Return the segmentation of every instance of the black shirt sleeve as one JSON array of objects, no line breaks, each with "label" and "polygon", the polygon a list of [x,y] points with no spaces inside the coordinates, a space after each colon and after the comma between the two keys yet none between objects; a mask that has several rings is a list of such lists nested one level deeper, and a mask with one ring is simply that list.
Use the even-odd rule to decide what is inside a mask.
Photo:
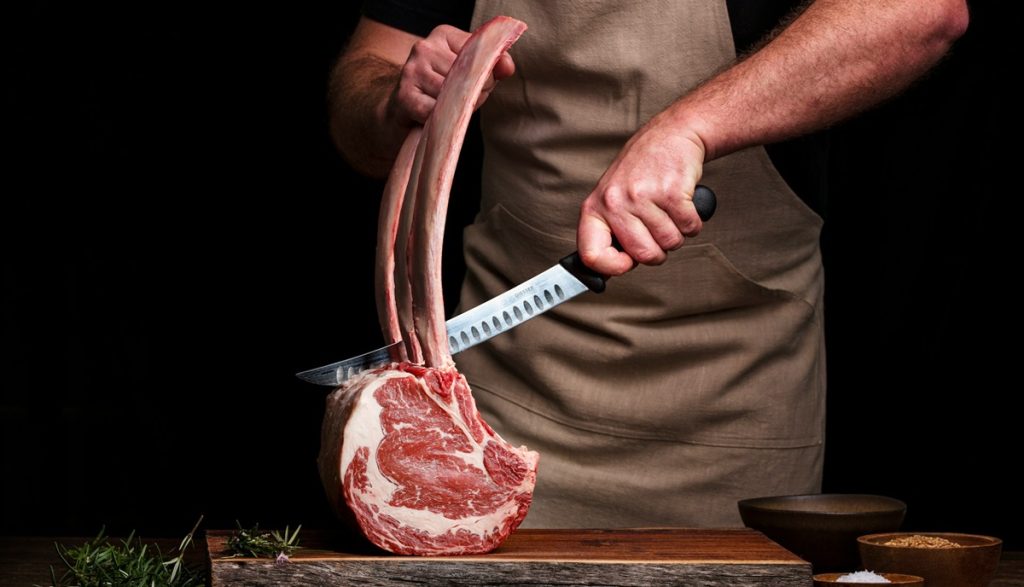
[{"label": "black shirt sleeve", "polygon": [[467,31],[470,26],[475,0],[364,0],[362,13],[365,17],[381,23],[425,38],[437,25],[448,24]]}]

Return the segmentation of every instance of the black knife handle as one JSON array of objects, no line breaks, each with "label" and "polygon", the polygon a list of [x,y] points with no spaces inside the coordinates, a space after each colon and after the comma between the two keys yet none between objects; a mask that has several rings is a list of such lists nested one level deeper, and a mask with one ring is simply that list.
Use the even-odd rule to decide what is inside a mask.
[{"label": "black knife handle", "polygon": [[711,189],[704,185],[698,184],[695,188],[692,200],[698,214],[702,221],[707,221],[713,216],[717,208],[717,199],[715,194]]},{"label": "black knife handle", "polygon": [[[605,290],[607,277],[596,272],[585,265],[579,257],[578,250],[559,260],[560,265],[568,271],[594,293],[601,293]],[[702,221],[708,221],[714,214],[717,207],[717,199],[715,193],[709,188],[703,185],[696,185],[693,197],[693,203]],[[624,249],[613,235],[612,246],[621,251]]]}]

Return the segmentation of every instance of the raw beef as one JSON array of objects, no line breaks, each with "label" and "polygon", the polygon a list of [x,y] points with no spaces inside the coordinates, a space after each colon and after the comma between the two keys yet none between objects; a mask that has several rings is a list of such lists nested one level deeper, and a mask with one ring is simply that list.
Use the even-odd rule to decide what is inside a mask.
[{"label": "raw beef", "polygon": [[441,284],[441,254],[445,217],[454,170],[473,107],[498,58],[526,29],[525,23],[499,16],[476,30],[454,63],[422,132],[414,129],[402,147],[386,186],[378,228],[377,289],[379,319],[388,343],[401,340],[389,366],[358,375],[328,397],[319,462],[321,477],[332,506],[341,517],[354,520],[375,545],[395,553],[425,555],[485,553],[499,546],[527,515],[535,483],[538,454],[523,447],[515,448],[504,441],[480,418],[465,378],[457,372],[448,349]]}]

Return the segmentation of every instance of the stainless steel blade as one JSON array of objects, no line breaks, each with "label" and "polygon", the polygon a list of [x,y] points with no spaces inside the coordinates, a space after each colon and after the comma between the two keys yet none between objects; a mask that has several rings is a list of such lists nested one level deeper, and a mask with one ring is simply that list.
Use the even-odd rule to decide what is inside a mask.
[{"label": "stainless steel blade", "polygon": [[495,297],[451,319],[446,322],[450,351],[454,354],[472,347],[547,311],[589,289],[559,263],[552,267],[506,292]]},{"label": "stainless steel blade", "polygon": [[[446,321],[450,353],[455,354],[487,340],[549,310],[589,289],[559,263],[547,270],[509,290],[473,308]],[[389,349],[399,342],[361,355],[320,367],[297,373],[298,378],[318,385],[337,386],[359,373],[391,362]]]},{"label": "stainless steel blade", "polygon": [[386,364],[391,361],[390,349],[402,343],[396,342],[391,344],[358,356],[312,369],[297,373],[296,377],[310,383],[327,386],[337,386],[360,372]]}]

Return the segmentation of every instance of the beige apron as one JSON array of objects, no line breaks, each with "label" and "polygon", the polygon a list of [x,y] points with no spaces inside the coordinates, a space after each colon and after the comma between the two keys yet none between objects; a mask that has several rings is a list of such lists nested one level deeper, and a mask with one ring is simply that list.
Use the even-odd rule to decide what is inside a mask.
[{"label": "beige apron", "polygon": [[[642,267],[611,281],[604,295],[586,294],[456,357],[459,369],[468,377],[485,419],[508,440],[541,452],[537,491],[526,525],[537,527],[715,526],[739,525],[736,501],[745,497],[819,491],[822,466],[825,374],[822,322],[822,272],[818,242],[821,220],[785,184],[761,147],[740,152],[707,164],[702,180],[719,194],[719,210],[698,238],[690,239],[660,267]],[[538,273],[574,249],[579,206],[628,138],[647,120],[735,57],[725,0],[598,1],[478,0],[473,27],[499,13],[519,18],[531,27],[512,49],[517,74],[499,85],[482,110],[485,150],[481,216],[465,232],[467,275],[461,294],[462,307],[473,306]]]}]

